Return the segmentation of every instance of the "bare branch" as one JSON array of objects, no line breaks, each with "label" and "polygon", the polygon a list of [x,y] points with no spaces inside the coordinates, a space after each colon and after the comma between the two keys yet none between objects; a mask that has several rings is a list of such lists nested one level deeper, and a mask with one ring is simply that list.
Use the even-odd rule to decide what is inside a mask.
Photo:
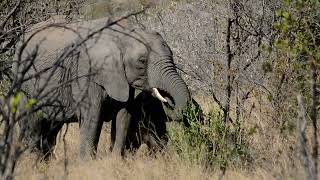
[{"label": "bare branch", "polygon": [[302,158],[303,164],[305,171],[307,174],[307,179],[314,179],[311,177],[313,177],[311,165],[308,153],[307,143],[306,132],[307,121],[306,117],[307,115],[304,103],[303,97],[300,94],[297,98],[299,107],[299,117],[297,120],[298,140],[300,144],[300,151]]},{"label": "bare branch", "polygon": [[4,28],[7,23],[7,21],[11,18],[14,13],[16,13],[21,4],[22,0],[18,0],[17,4],[16,5],[6,17],[2,23],[0,25],[0,29],[2,32]]},{"label": "bare branch", "polygon": [[310,58],[311,74],[311,94],[312,100],[311,113],[310,117],[312,122],[313,129],[312,146],[312,161],[313,165],[312,174],[316,178],[318,174],[318,148],[319,144],[318,139],[318,124],[317,126],[318,100],[317,81],[318,77],[317,72],[317,66],[314,58]]}]

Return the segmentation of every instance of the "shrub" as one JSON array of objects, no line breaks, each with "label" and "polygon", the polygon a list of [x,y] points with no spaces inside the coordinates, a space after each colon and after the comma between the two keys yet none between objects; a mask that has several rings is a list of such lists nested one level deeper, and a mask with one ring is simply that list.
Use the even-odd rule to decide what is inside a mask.
[{"label": "shrub", "polygon": [[239,166],[248,163],[251,159],[248,145],[245,139],[246,135],[241,127],[240,123],[231,124],[227,123],[224,123],[222,115],[218,112],[211,112],[208,116],[209,119],[207,124],[201,124],[198,118],[196,110],[191,106],[184,114],[190,124],[190,127],[186,127],[181,124],[176,123],[169,125],[169,142],[170,146],[177,154],[181,159],[191,163],[195,163],[203,165],[207,167],[219,167],[224,170],[229,166]]}]

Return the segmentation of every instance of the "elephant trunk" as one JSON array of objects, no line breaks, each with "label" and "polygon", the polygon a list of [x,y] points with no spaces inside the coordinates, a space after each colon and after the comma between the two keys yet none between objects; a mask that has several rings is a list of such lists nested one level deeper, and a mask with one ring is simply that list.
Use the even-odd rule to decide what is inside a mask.
[{"label": "elephant trunk", "polygon": [[151,68],[154,70],[150,72],[149,72],[151,77],[154,81],[150,83],[152,87],[155,87],[168,93],[173,99],[175,106],[176,109],[182,109],[186,106],[188,101],[190,101],[190,94],[186,84],[176,70],[175,66],[172,62],[162,61],[161,65],[158,64],[156,68]]}]

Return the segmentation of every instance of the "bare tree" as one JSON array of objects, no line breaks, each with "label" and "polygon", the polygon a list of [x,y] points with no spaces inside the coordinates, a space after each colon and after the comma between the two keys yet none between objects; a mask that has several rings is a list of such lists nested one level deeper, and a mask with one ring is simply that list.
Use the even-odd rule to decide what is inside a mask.
[{"label": "bare tree", "polygon": [[[274,19],[274,14],[278,7],[279,0],[267,1],[262,0],[256,1],[251,0],[247,1],[229,0],[231,1],[203,1],[191,1],[188,3],[176,3],[174,10],[169,9],[164,9],[157,11],[151,16],[140,16],[135,19],[141,26],[151,28],[161,32],[175,52],[175,61],[192,92],[201,94],[210,95],[217,104],[224,115],[225,121],[236,121],[245,109],[243,108],[248,99],[252,97],[254,91],[257,90],[270,94],[270,90],[265,87],[265,83],[267,77],[260,67],[269,55],[262,48],[263,45],[271,46],[274,35],[273,27]],[[238,112],[238,116],[233,116]],[[236,102],[238,98],[238,105]]]}]

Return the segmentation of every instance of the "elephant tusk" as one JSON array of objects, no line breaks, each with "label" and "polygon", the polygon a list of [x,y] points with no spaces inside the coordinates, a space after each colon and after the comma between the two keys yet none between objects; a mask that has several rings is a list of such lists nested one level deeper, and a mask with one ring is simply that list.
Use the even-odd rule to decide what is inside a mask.
[{"label": "elephant tusk", "polygon": [[162,102],[167,102],[167,100],[162,96],[161,95],[157,89],[158,88],[152,88],[152,95],[158,99]]}]

